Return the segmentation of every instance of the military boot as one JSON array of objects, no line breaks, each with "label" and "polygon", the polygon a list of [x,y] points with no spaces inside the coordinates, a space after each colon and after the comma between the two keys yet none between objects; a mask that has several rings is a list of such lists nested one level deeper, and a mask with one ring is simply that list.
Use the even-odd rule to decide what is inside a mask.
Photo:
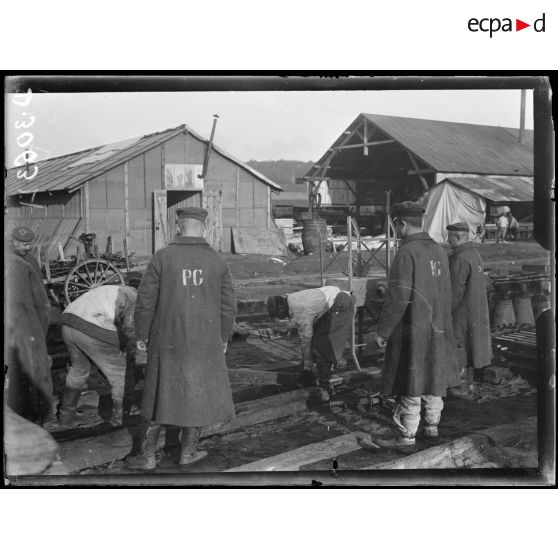
[{"label": "military boot", "polygon": [[156,458],[155,456],[157,444],[162,425],[158,424],[150,424],[147,428],[143,436],[140,452],[136,455],[129,455],[125,460],[125,464],[128,468],[147,471],[156,469]]},{"label": "military boot", "polygon": [[180,427],[172,425],[165,425],[165,443],[159,464],[160,469],[168,469],[177,468],[181,452],[180,437]]},{"label": "military boot", "polygon": [[201,432],[201,427],[182,427],[182,442],[179,463],[180,466],[187,466],[207,456],[207,451],[198,451],[197,446]]},{"label": "military boot", "polygon": [[112,404],[112,412],[109,421],[112,426],[121,426],[123,421],[123,406],[122,401],[118,401],[113,399]]},{"label": "military boot", "polygon": [[65,387],[63,393],[62,404],[59,410],[59,428],[72,428],[77,426],[83,422],[82,417],[76,414],[77,406],[82,390]]},{"label": "military boot", "polygon": [[332,374],[332,363],[329,361],[321,361],[316,363],[316,366],[318,374],[318,379],[320,384],[328,383],[331,378]]},{"label": "military boot", "polygon": [[421,438],[426,442],[430,444],[436,444],[440,443],[440,438],[438,430],[438,424],[426,424],[423,429]]}]

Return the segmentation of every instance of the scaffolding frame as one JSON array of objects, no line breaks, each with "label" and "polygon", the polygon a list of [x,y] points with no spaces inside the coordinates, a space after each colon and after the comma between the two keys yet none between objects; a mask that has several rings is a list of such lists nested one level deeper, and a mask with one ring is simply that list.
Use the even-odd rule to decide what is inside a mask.
[{"label": "scaffolding frame", "polygon": [[[391,264],[391,248],[398,249],[397,238],[393,221],[391,217],[391,198],[390,191],[386,191],[386,219],[385,228],[386,236],[375,250],[371,250],[362,240],[359,227],[355,217],[347,215],[347,241],[343,246],[340,252],[336,254],[324,269],[323,265],[322,240],[320,234],[320,266],[321,286],[325,285],[324,272],[335,262],[339,263],[338,258],[347,247],[348,255],[347,270],[341,269],[348,278],[348,291],[353,294],[353,278],[358,277],[365,277],[369,270],[372,260],[376,260],[386,271],[387,278]],[[356,368],[360,373],[361,367],[357,355],[362,351],[363,343],[363,332],[364,306],[355,307],[355,314],[352,321],[351,328],[350,342],[351,354]],[[377,256],[378,252],[385,247],[385,266]],[[370,255],[368,259],[363,262],[363,245]],[[356,240],[356,250],[353,250],[353,244]],[[358,329],[355,323],[355,317],[358,323]]]}]

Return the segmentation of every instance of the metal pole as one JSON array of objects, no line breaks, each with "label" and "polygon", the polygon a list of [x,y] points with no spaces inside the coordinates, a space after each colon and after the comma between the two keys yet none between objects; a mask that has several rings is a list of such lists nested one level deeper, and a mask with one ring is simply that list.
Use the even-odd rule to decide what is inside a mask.
[{"label": "metal pole", "polygon": [[213,142],[217,121],[219,117],[218,113],[213,115],[214,118],[209,143],[208,143],[204,159],[201,175],[198,175],[198,178],[201,179],[205,178],[208,168],[209,161],[212,148]]},{"label": "metal pole", "polygon": [[[350,215],[347,218],[347,228],[348,250],[348,285],[349,291],[352,295],[353,290],[352,286],[353,272],[352,247],[352,219]],[[356,352],[356,345],[355,338],[356,334],[355,327],[355,314],[353,317],[351,324],[351,354],[356,368],[360,373],[361,369]]]},{"label": "metal pole", "polygon": [[520,119],[519,138],[519,143],[522,144],[524,139],[525,129],[525,117],[526,95],[526,90],[522,88],[521,92],[520,107]]},{"label": "metal pole", "polygon": [[390,205],[390,191],[388,190],[386,194],[386,276],[389,275],[390,263],[391,263],[390,259],[391,237],[391,228]]}]

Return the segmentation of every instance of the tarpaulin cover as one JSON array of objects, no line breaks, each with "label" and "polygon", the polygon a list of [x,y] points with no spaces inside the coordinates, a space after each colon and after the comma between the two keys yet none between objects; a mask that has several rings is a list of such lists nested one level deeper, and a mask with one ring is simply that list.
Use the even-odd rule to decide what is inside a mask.
[{"label": "tarpaulin cover", "polygon": [[458,222],[468,222],[470,233],[469,238],[471,239],[475,236],[477,225],[485,223],[485,216],[486,202],[481,196],[464,189],[455,186],[448,182],[443,182],[430,190],[426,196],[424,205],[425,213],[423,228],[436,242],[447,242],[447,225]]}]

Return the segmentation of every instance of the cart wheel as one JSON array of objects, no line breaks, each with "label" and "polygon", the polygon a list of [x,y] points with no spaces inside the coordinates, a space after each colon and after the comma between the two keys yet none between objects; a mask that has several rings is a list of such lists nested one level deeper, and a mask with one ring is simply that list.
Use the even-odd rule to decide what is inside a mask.
[{"label": "cart wheel", "polygon": [[124,278],[118,268],[106,260],[100,259],[89,259],[79,263],[67,275],[64,285],[64,296],[67,305],[68,304],[83,294],[102,285],[125,285]]}]

